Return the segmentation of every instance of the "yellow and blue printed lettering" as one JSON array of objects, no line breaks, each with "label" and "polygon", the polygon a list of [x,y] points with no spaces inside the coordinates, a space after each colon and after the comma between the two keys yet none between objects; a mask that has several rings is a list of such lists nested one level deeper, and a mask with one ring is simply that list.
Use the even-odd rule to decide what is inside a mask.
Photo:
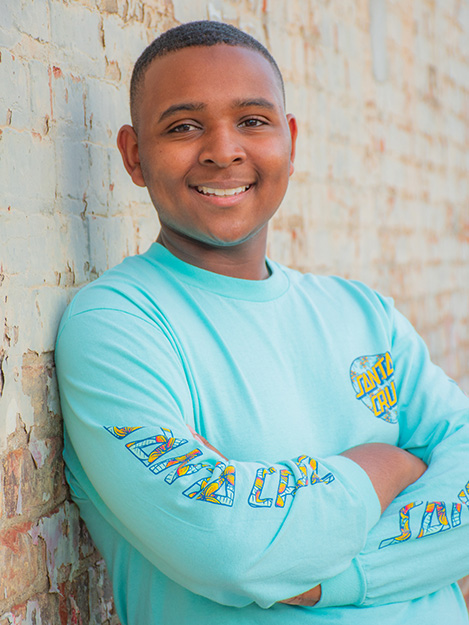
[{"label": "yellow and blue printed lettering", "polygon": [[390,385],[380,389],[375,394],[370,394],[370,398],[374,415],[377,417],[381,417],[389,412],[397,403],[396,391],[394,381],[391,381]]},{"label": "yellow and blue printed lettering", "polygon": [[176,466],[178,467],[165,477],[165,482],[171,484],[181,477],[194,474],[203,468],[210,466],[206,463],[190,464],[191,460],[203,454],[201,450],[196,448],[188,453],[181,456],[171,458],[163,461],[151,466],[150,469],[153,473],[158,474],[167,469]]},{"label": "yellow and blue printed lettering", "polygon": [[231,465],[227,465],[219,461],[212,467],[206,468],[212,475],[202,479],[195,483],[183,492],[186,497],[193,499],[200,500],[219,505],[229,506],[233,505],[235,490],[235,468]]},{"label": "yellow and blue printed lettering", "polygon": [[270,467],[267,469],[257,469],[256,475],[253,486],[250,493],[248,500],[249,505],[253,507],[272,507],[272,498],[262,498],[261,496],[264,485],[265,484],[266,476],[277,472],[274,467]]},{"label": "yellow and blue printed lettering", "polygon": [[335,479],[332,473],[328,473],[322,477],[319,477],[318,472],[318,464],[317,460],[306,455],[302,455],[292,462],[296,464],[303,475],[297,483],[297,489],[303,485],[307,485],[307,470],[303,463],[306,461],[308,463],[311,470],[311,476],[309,482],[312,486],[313,485],[320,483],[328,484]]},{"label": "yellow and blue printed lettering", "polygon": [[[446,510],[446,506],[444,502],[428,502],[425,509],[421,522],[421,527],[416,539],[451,529],[451,527],[448,521]],[[433,522],[435,516],[437,522]]]},{"label": "yellow and blue printed lettering", "polygon": [[[180,455],[163,458],[166,454],[189,443],[188,439],[174,437],[171,430],[161,427],[161,434],[154,435],[138,440],[126,443],[125,448],[156,476],[167,471],[164,481],[170,485],[180,479],[185,478],[202,470],[207,471],[209,475],[197,481],[183,491],[183,495],[189,498],[219,505],[232,506],[234,501],[236,477],[235,467],[219,461],[215,464],[206,462],[192,463],[193,460],[203,455],[203,450],[196,448]],[[331,471],[320,477],[318,461],[306,455],[302,455],[292,461],[298,471],[286,467],[279,470],[274,467],[258,469],[248,499],[249,506],[269,509],[273,505],[274,497],[261,497],[266,481],[270,481],[269,485],[275,495],[275,507],[284,507],[288,496],[294,497],[299,489],[318,484],[330,484],[335,478]],[[104,429],[116,438],[122,439],[140,428],[116,427],[105,426]],[[275,484],[271,481],[277,472],[279,476]]]},{"label": "yellow and blue printed lettering", "polygon": [[108,426],[104,426],[104,430],[105,429],[118,439],[122,439],[126,437],[133,432],[137,430],[142,428],[142,426],[134,427],[120,427]]},{"label": "yellow and blue printed lettering", "polygon": [[389,423],[397,423],[397,394],[394,379],[394,367],[391,354],[388,352],[381,354],[362,356],[354,360],[350,369],[350,376],[356,399],[360,400],[375,416]]},{"label": "yellow and blue printed lettering", "polygon": [[248,500],[249,505],[253,507],[259,507],[270,508],[273,503],[273,498],[269,497],[263,498],[261,496],[265,483],[271,481],[270,477],[275,473],[279,473],[275,503],[275,507],[284,507],[288,496],[294,497],[300,488],[321,483],[326,484],[330,483],[335,479],[332,473],[327,473],[321,478],[318,473],[318,464],[317,460],[306,455],[302,455],[293,461],[299,471],[301,477],[296,477],[292,470],[285,468],[278,471],[273,467],[266,469],[258,469],[256,475]]},{"label": "yellow and blue printed lettering", "polygon": [[161,427],[163,434],[149,437],[138,441],[131,442],[126,444],[127,449],[141,461],[145,466],[149,466],[163,455],[176,448],[188,442],[187,439],[178,439],[174,438],[171,431]]},{"label": "yellow and blue printed lettering", "polygon": [[379,546],[379,549],[392,545],[401,543],[410,539],[412,535],[410,527],[410,510],[423,504],[420,500],[415,502],[412,502],[401,508],[399,512],[399,523],[400,535],[386,539],[382,541]]},{"label": "yellow and blue printed lettering", "polygon": [[[289,469],[283,469],[278,473],[280,474],[278,487],[275,505],[278,507],[284,507],[286,500],[287,496],[291,496],[293,497],[296,493],[297,489],[302,487],[305,485],[301,483],[299,487],[297,487],[297,483],[295,477]],[[292,478],[293,483],[291,486],[289,483]]]},{"label": "yellow and blue printed lettering", "polygon": [[462,504],[458,503],[453,503],[452,508],[452,517],[451,521],[452,527],[456,527],[460,525],[461,523],[461,518]]},{"label": "yellow and blue printed lettering", "polygon": [[[469,511],[469,481],[464,488],[459,492],[458,497],[461,503],[457,502],[452,502],[451,509],[451,519],[448,518],[447,510],[448,508],[446,502],[440,501],[426,502],[420,522],[420,529],[415,539],[419,539],[453,529],[461,525],[461,516],[464,503]],[[423,502],[411,502],[399,510],[399,521],[400,535],[381,541],[379,548],[383,548],[391,545],[398,544],[411,539],[412,535],[410,527],[410,511],[414,508],[420,506]]]},{"label": "yellow and blue printed lettering", "polygon": [[459,500],[469,508],[469,482],[468,482],[459,493],[458,496]]}]

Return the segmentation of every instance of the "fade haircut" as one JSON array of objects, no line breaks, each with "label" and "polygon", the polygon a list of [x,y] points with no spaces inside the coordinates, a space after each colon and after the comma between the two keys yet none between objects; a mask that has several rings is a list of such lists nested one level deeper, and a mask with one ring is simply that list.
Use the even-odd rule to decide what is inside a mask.
[{"label": "fade haircut", "polygon": [[279,81],[284,102],[285,102],[285,91],[283,79],[279,68],[275,60],[268,50],[258,41],[250,35],[229,24],[214,21],[204,20],[186,23],[168,30],[157,38],[145,49],[136,62],[132,73],[130,89],[130,105],[132,121],[135,127],[138,123],[138,117],[137,110],[146,71],[154,59],[185,48],[197,46],[202,47],[208,47],[222,44],[247,48],[258,52],[270,63]]}]

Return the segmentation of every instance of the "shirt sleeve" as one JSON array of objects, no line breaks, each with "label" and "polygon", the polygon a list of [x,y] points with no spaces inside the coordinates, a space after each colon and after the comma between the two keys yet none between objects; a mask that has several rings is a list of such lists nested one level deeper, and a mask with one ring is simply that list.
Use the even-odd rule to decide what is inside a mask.
[{"label": "shirt sleeve", "polygon": [[376,605],[414,599],[431,593],[453,583],[469,573],[469,399],[443,371],[431,362],[426,346],[407,320],[388,303],[384,303],[393,322],[392,353],[398,392],[400,437],[399,446],[422,458],[428,465],[428,469],[420,479],[402,492],[385,511],[377,524],[371,529],[365,547],[347,570],[334,578],[325,581],[322,587],[323,593],[318,607],[353,604],[358,605]]},{"label": "shirt sleeve", "polygon": [[[223,604],[242,607],[254,601],[264,609],[283,599],[299,594],[346,569],[365,544],[367,534],[380,516],[379,502],[368,476],[357,464],[341,456],[317,458],[311,449],[294,459],[280,459],[274,465],[225,459],[193,438],[187,425],[194,426],[194,402],[176,340],[155,322],[118,310],[100,309],[66,314],[60,328],[56,351],[56,364],[67,440],[72,447],[64,452],[72,484],[80,485],[80,499],[84,494],[104,519],[169,578],[193,592]],[[270,493],[262,488],[264,477],[273,471],[279,475],[278,487]]]}]

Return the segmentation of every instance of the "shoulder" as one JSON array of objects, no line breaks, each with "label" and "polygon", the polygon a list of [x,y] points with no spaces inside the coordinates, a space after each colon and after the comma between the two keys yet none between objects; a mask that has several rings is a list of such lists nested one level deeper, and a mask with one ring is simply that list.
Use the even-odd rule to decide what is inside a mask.
[{"label": "shoulder", "polygon": [[154,243],[145,253],[128,257],[116,266],[110,269],[94,281],[80,289],[68,307],[64,316],[65,320],[87,312],[102,310],[114,310],[144,316],[148,313],[149,305],[154,302],[155,298],[166,289],[166,285],[172,281],[165,265],[158,256],[158,246]]},{"label": "shoulder", "polygon": [[358,311],[367,312],[387,316],[392,315],[394,308],[393,298],[384,296],[361,281],[348,279],[333,275],[322,275],[310,273],[304,273],[279,264],[273,263],[279,269],[287,274],[293,292],[301,294],[305,297],[312,298],[319,304],[325,305],[326,303],[332,306],[347,306],[344,312]]},{"label": "shoulder", "polygon": [[153,323],[157,317],[156,293],[165,290],[164,283],[169,281],[163,267],[152,258],[151,249],[146,253],[126,258],[123,262],[108,271],[91,283],[80,289],[66,309],[62,317],[58,333],[58,339],[66,327],[76,326],[78,321],[83,325],[85,318],[90,324],[93,319],[95,324],[100,320],[122,319],[124,324],[126,318],[140,319],[143,323],[149,322]]}]

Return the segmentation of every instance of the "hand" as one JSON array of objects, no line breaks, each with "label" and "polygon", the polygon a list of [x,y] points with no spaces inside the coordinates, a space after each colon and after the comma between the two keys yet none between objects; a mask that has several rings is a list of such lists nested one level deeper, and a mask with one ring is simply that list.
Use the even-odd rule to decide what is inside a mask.
[{"label": "hand", "polygon": [[320,600],[321,596],[321,585],[317,585],[317,586],[301,594],[285,600],[279,602],[291,605],[308,606],[313,606]]}]

